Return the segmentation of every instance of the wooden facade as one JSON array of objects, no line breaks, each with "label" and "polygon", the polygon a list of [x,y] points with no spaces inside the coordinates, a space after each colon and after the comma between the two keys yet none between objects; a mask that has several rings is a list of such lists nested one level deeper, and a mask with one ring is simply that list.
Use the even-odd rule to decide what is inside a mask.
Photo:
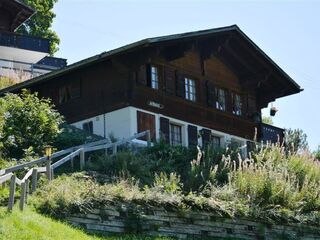
[{"label": "wooden facade", "polygon": [[[194,139],[196,134],[191,125],[200,125],[209,129],[213,129],[247,139],[254,139],[255,129],[260,127],[261,119],[261,109],[277,98],[300,92],[299,86],[287,75],[250,40],[245,36],[237,26],[232,26],[224,28],[172,36],[149,39],[83,61],[57,71],[8,89],[5,91],[18,91],[22,88],[28,88],[35,92],[39,92],[40,96],[51,98],[58,109],[66,118],[68,122],[72,123],[129,106],[181,120],[190,123],[188,130],[190,136],[189,143],[195,143]],[[154,127],[152,117],[139,112],[138,129],[142,131]],[[168,139],[169,130],[165,120],[160,120],[160,128],[164,135]],[[156,75],[157,82],[153,82],[152,74]],[[186,86],[188,78],[192,86]]]}]

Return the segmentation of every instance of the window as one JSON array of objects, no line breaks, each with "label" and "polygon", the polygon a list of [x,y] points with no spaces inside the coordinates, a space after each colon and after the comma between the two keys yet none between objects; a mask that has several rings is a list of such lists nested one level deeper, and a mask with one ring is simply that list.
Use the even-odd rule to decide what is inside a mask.
[{"label": "window", "polygon": [[180,145],[182,145],[182,135],[181,126],[174,124],[171,123],[170,126],[170,141],[171,145],[175,146]]},{"label": "window", "polygon": [[67,102],[73,99],[80,97],[81,90],[80,89],[80,81],[76,81],[69,84],[67,84],[59,88],[59,104],[62,104]]},{"label": "window", "polygon": [[223,89],[217,88],[215,89],[216,93],[216,105],[215,103],[216,109],[218,109],[224,111],[226,110],[226,91]]},{"label": "window", "polygon": [[213,136],[211,136],[211,141],[213,145],[213,146],[218,147],[220,147],[220,143],[221,145],[220,141],[220,137],[216,136],[211,135]]},{"label": "window", "polygon": [[185,99],[196,102],[196,95],[195,80],[187,78],[185,78]]},{"label": "window", "polygon": [[83,127],[82,125],[84,131],[86,131],[88,133],[93,134],[93,123],[94,122],[91,121],[83,123]]},{"label": "window", "polygon": [[235,93],[232,93],[232,113],[238,116],[241,116],[242,114],[242,100],[240,95]]},{"label": "window", "polygon": [[160,88],[159,87],[159,79],[158,68],[154,66],[151,66],[151,88],[156,89]]}]

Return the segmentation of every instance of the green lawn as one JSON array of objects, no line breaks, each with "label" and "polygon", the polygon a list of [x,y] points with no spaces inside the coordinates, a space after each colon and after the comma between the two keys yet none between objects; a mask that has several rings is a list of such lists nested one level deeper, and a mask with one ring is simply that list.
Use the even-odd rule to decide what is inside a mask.
[{"label": "green lawn", "polygon": [[7,240],[67,240],[136,240],[153,240],[160,239],[164,240],[166,238],[160,238],[144,237],[123,235],[123,236],[106,237],[104,238],[96,237],[89,235],[78,229],[73,228],[66,224],[53,220],[52,219],[39,214],[27,208],[24,212],[19,211],[16,207],[12,213],[7,213],[5,208],[0,208],[0,239]]}]

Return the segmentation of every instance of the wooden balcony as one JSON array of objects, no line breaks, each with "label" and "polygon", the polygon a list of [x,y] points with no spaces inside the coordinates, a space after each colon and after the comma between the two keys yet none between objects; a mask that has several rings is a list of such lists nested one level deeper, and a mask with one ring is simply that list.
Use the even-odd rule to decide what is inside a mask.
[{"label": "wooden balcony", "polygon": [[259,140],[265,142],[277,143],[279,140],[281,144],[284,138],[284,129],[280,128],[267,124],[261,123],[260,126],[260,136]]},{"label": "wooden balcony", "polygon": [[36,37],[27,36],[9,32],[0,32],[0,46],[10,47],[40,52],[49,53],[50,49],[50,41],[47,39]]}]

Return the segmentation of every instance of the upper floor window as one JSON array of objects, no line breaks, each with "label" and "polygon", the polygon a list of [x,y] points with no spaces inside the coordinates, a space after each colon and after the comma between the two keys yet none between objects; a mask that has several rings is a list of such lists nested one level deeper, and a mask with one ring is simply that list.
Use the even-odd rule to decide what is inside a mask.
[{"label": "upper floor window", "polygon": [[156,89],[160,88],[159,87],[159,79],[158,68],[155,66],[151,66],[151,88]]},{"label": "upper floor window", "polygon": [[240,95],[236,93],[232,93],[231,98],[232,96],[232,113],[238,116],[241,116],[242,114],[242,100]]},{"label": "upper floor window", "polygon": [[196,91],[195,80],[189,78],[185,78],[185,99],[196,102]]},{"label": "upper floor window", "polygon": [[80,81],[75,81],[73,82],[60,87],[59,90],[59,104],[62,104],[67,102],[73,99],[80,97],[81,90],[80,85]]},{"label": "upper floor window", "polygon": [[215,89],[216,95],[216,101],[215,105],[216,109],[218,109],[224,111],[226,110],[226,91],[223,89],[217,88]]}]

